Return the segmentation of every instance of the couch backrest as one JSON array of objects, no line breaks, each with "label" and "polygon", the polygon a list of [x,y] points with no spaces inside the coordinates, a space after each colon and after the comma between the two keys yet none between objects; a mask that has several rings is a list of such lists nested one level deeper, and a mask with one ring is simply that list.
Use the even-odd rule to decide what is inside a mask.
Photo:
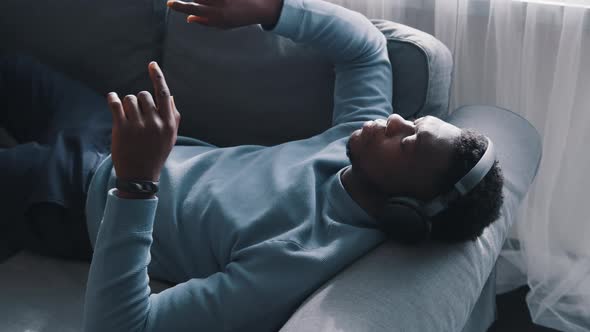
[{"label": "couch backrest", "polygon": [[151,87],[146,65],[152,60],[160,60],[165,27],[166,9],[164,0],[58,0],[39,0],[34,2],[18,0],[1,0],[0,5],[0,52],[18,52],[33,55],[43,62],[63,71],[70,76],[87,84],[102,94],[115,90],[121,94],[135,93]]},{"label": "couch backrest", "polygon": [[[220,146],[247,144],[271,145],[312,136],[326,130],[330,125],[333,103],[334,74],[332,65],[311,48],[251,26],[226,31],[194,24],[186,24],[185,15],[167,10],[164,0],[62,0],[58,1],[42,0],[32,3],[20,0],[1,0],[0,8],[0,52],[21,52],[30,54],[90,86],[103,95],[112,90],[122,95],[151,89],[146,66],[152,59],[161,63],[183,117],[180,129],[182,135],[193,136]],[[387,37],[394,78],[393,91],[394,111],[405,116],[427,114],[446,116],[452,65],[450,53],[444,45],[428,34],[403,25],[383,20],[371,20]]]},{"label": "couch backrest", "polygon": [[[185,15],[170,11],[168,19],[163,58],[163,63],[171,90],[183,116],[179,134],[195,137],[219,146],[228,146],[244,144],[272,145],[316,135],[330,127],[333,105],[334,73],[332,64],[310,47],[250,26],[229,30],[222,30],[195,24],[187,24]],[[387,37],[393,75],[393,110],[405,116],[429,114],[445,117],[447,113],[452,67],[452,58],[449,50],[439,41],[427,33],[399,24],[384,20],[371,20]]]}]

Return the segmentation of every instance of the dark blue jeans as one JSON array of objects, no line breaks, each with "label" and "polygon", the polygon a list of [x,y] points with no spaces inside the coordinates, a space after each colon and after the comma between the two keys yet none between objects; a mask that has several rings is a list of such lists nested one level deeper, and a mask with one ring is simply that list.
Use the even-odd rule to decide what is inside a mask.
[{"label": "dark blue jeans", "polygon": [[0,149],[0,261],[24,248],[41,254],[73,259],[91,259],[92,251],[87,233],[84,209],[89,183],[98,164],[108,155],[110,148],[112,117],[105,98],[79,82],[73,80],[30,57],[21,55],[0,55],[0,125],[18,141],[19,145]]}]

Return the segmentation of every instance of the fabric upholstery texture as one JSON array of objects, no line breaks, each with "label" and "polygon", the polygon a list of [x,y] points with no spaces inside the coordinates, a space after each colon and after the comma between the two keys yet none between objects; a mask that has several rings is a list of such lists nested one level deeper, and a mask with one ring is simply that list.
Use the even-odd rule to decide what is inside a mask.
[{"label": "fabric upholstery texture", "polygon": [[148,63],[152,60],[160,60],[164,34],[166,9],[164,0],[127,0],[123,1],[109,0],[100,1],[82,0],[60,0],[59,2],[46,0],[32,2],[17,0],[1,0],[0,5],[0,52],[19,52],[29,54],[81,81],[103,94],[113,91],[123,94],[137,93],[143,89],[151,89],[147,68]]},{"label": "fabric upholstery texture", "polygon": [[[334,73],[332,64],[310,47],[280,36],[258,30],[254,25],[225,31],[195,24],[186,24],[185,15],[170,11],[168,21],[163,63],[170,87],[183,118],[179,131],[181,135],[193,136],[219,146],[230,146],[244,144],[272,145],[313,136],[329,128],[333,106]],[[441,117],[447,115],[452,66],[450,51],[440,41],[425,33],[407,26],[384,20],[371,20],[387,37],[393,73],[393,111],[405,117],[429,114]]]},{"label": "fabric upholstery texture", "polygon": [[[20,332],[31,331],[54,332],[82,332],[82,320],[85,290],[89,268],[89,263],[73,260],[66,260],[50,257],[40,256],[26,252],[22,252],[0,265],[0,332]],[[156,280],[150,280],[151,292],[158,293],[170,286]]]},{"label": "fabric upholstery texture", "polygon": [[523,117],[511,111],[492,106],[476,105],[462,107],[454,111],[446,120],[457,126],[464,128],[472,128],[492,139],[496,147],[496,151],[504,177],[504,187],[519,200],[523,199],[530,185],[537,173],[542,154],[542,140],[536,129]]}]

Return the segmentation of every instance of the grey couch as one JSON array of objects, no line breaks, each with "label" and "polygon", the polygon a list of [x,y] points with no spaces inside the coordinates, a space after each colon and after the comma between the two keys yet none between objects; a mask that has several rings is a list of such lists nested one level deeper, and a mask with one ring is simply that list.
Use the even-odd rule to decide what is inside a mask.
[{"label": "grey couch", "polygon": [[[81,0],[39,1],[3,0],[0,4],[0,52],[20,52],[30,54],[104,94],[115,90],[121,95],[152,89],[146,72],[149,61],[156,60],[162,65],[177,105],[183,116],[179,134],[197,138],[221,147],[242,144],[271,145],[312,136],[328,128],[330,124],[334,83],[332,65],[311,48],[250,26],[226,31],[185,23],[183,15],[167,11],[164,0],[89,1]],[[393,110],[405,116],[435,115],[459,126],[474,128],[494,139],[505,178],[505,201],[500,219],[487,229],[477,242],[449,246],[430,244],[417,248],[405,248],[389,241],[382,244],[329,280],[305,301],[285,324],[280,331],[486,331],[495,318],[495,264],[521,202],[536,174],[541,156],[541,143],[538,133],[525,119],[510,111],[490,106],[466,106],[449,113],[448,104],[453,62],[449,50],[432,36],[406,26],[383,20],[371,20],[387,37],[394,78],[393,93]],[[0,266],[0,331],[77,331],[81,328],[83,295],[89,264],[65,261],[22,253]],[[171,285],[153,281],[152,285],[155,292]]]}]

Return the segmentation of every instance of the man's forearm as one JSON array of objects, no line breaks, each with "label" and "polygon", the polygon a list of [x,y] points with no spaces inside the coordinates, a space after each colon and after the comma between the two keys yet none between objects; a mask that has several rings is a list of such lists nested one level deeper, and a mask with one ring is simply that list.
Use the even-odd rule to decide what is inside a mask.
[{"label": "man's forearm", "polygon": [[300,43],[311,45],[317,52],[326,56],[335,66],[334,104],[332,126],[349,122],[362,122],[380,117],[385,118],[392,113],[392,70],[385,35],[368,19],[362,14],[322,0],[284,0],[283,7],[276,25],[272,30],[260,25],[263,30],[270,31]]},{"label": "man's forearm", "polygon": [[152,236],[153,226],[158,199],[124,200],[114,194],[116,189],[111,189],[108,194],[103,218],[97,238],[88,277],[84,310],[84,332],[103,331],[121,331],[136,332],[143,331],[149,310],[149,297],[150,293],[147,267],[150,261],[150,248],[153,240]]},{"label": "man's forearm", "polygon": [[268,13],[260,24],[266,29],[273,29],[276,25],[278,21],[284,4],[284,0],[269,0],[265,2],[265,8],[267,9]]},{"label": "man's forearm", "polygon": [[269,19],[267,24],[260,24],[263,29],[291,39],[293,41],[310,45],[319,52],[325,55],[335,63],[346,63],[370,54],[374,53],[386,44],[385,36],[362,14],[323,0],[283,0],[277,1],[271,0],[270,3],[281,4],[278,17],[270,15],[273,19]]}]

